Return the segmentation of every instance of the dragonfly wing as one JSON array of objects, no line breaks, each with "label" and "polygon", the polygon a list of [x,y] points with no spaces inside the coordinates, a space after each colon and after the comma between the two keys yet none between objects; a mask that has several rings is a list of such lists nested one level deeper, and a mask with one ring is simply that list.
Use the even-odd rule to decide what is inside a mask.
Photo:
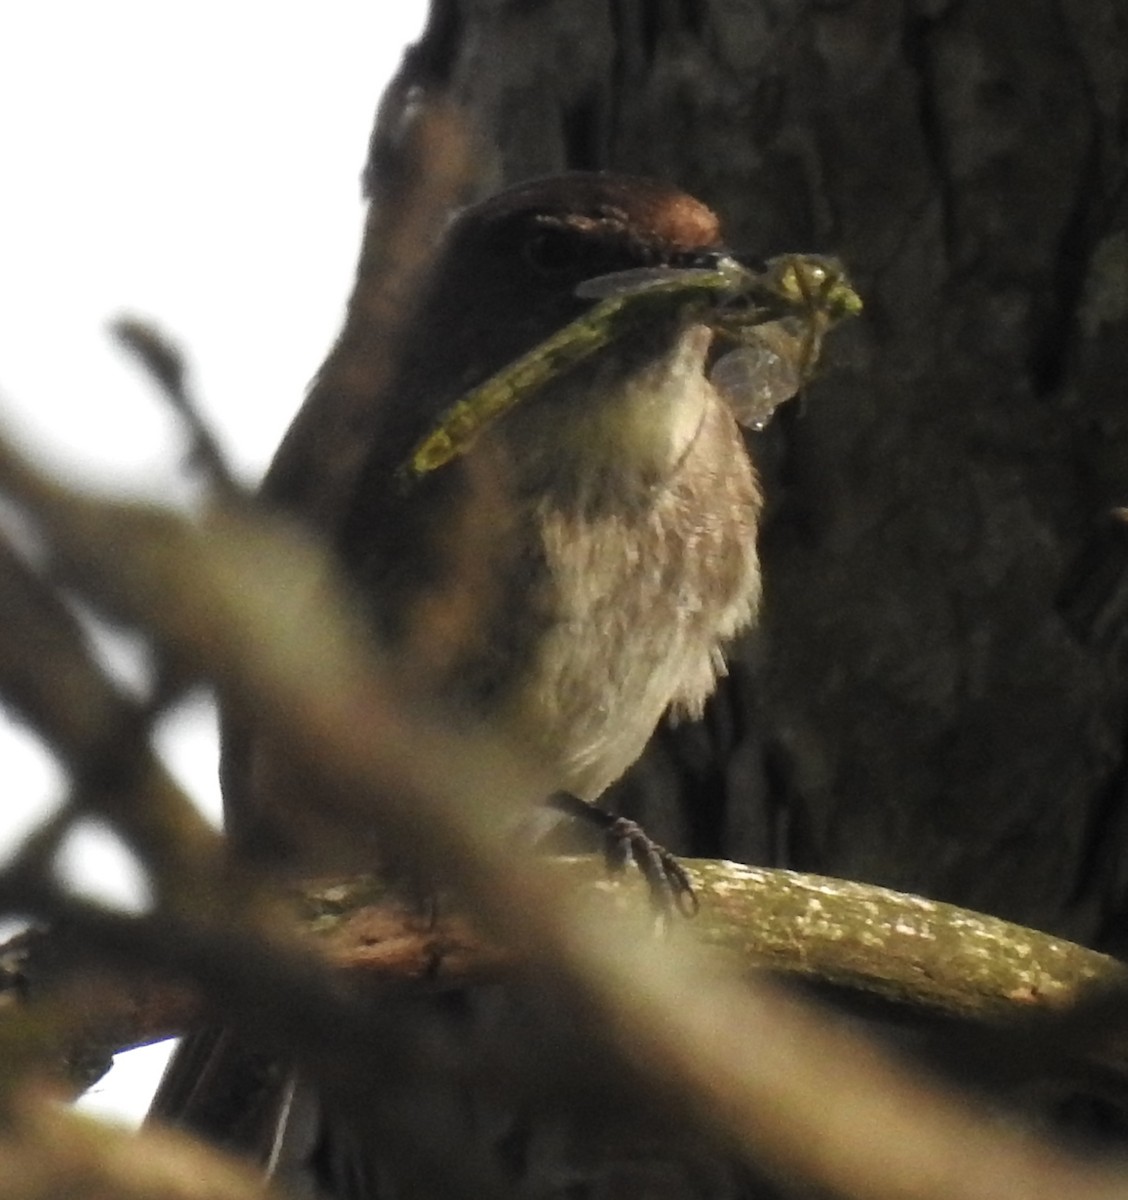
[{"label": "dragonfly wing", "polygon": [[713,366],[709,379],[742,425],[757,430],[763,429],[779,406],[798,392],[803,382],[802,366],[778,339],[759,336],[760,328],[768,332],[770,325],[746,331],[739,347],[722,356]]},{"label": "dragonfly wing", "polygon": [[695,285],[727,285],[730,281],[730,274],[717,267],[700,268],[686,267],[658,266],[636,268],[600,275],[584,281],[575,288],[575,295],[582,299],[604,299],[612,297],[626,296],[661,289],[693,291]]}]

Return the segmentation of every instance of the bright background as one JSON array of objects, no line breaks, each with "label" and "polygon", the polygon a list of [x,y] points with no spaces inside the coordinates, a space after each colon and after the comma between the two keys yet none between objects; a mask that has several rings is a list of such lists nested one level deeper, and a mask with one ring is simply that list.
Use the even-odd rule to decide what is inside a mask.
[{"label": "bright background", "polygon": [[[107,321],[124,312],[152,319],[185,350],[204,409],[244,477],[257,480],[335,334],[350,286],[361,225],[359,178],[376,103],[403,50],[422,28],[426,0],[327,0],[317,5],[235,0],[153,4],[151,0],[42,0],[3,6],[0,18],[0,424],[73,479],[156,497],[181,497],[183,439],[153,389],[106,335]],[[34,738],[7,723],[0,711],[0,854],[6,855],[62,795],[64,782]],[[218,816],[214,737],[207,703],[196,699],[165,723],[160,744],[170,766],[207,811]],[[128,906],[144,897],[127,857],[97,830],[84,830],[68,844],[67,866],[84,889]],[[167,1054],[161,1046],[119,1056],[114,1069],[82,1103],[99,1113],[139,1120]],[[103,638],[99,648],[124,680],[139,668],[121,639]]]}]

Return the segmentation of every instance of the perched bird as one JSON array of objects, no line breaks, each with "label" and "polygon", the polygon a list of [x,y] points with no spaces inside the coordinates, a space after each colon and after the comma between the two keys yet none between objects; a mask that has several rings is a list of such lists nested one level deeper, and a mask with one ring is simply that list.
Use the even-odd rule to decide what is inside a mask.
[{"label": "perched bird", "polygon": [[[666,184],[620,175],[577,173],[522,184],[461,212],[445,234],[386,395],[370,397],[369,438],[330,505],[309,455],[310,421],[299,419],[264,480],[263,498],[318,525],[364,602],[374,631],[421,687],[442,697],[461,718],[504,731],[545,769],[564,808],[581,812],[635,761],[663,715],[696,718],[722,670],[725,644],[754,622],[761,590],[755,541],[761,496],[733,407],[709,380],[719,337],[769,321],[795,354],[813,354],[823,328],[857,301],[832,263],[792,259],[765,273],[742,267],[727,255],[716,216],[700,202]],[[252,727],[236,723],[227,732],[223,773],[228,819],[237,844],[250,850],[262,840],[300,863],[303,848],[271,820],[272,774]],[[635,828],[606,816],[601,823],[658,887],[684,888],[677,864]],[[202,1062],[199,1038],[173,1067],[156,1110],[187,1124],[233,1127],[229,1120],[194,1120],[184,1078]],[[607,328],[584,323],[596,309]],[[505,375],[514,362],[530,369]]]}]

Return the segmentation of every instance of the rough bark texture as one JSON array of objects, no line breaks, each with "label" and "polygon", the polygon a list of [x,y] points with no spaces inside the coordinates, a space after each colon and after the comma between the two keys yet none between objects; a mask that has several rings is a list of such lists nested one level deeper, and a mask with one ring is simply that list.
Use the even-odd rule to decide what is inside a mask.
[{"label": "rough bark texture", "polygon": [[[491,185],[568,168],[616,168],[674,180],[721,212],[733,246],[750,253],[829,252],[843,256],[866,303],[866,317],[832,338],[824,376],[755,440],[770,507],[761,542],[767,597],[761,631],[742,650],[703,725],[663,733],[611,800],[677,850],[865,880],[976,908],[1107,949],[1123,945],[1128,863],[1125,794],[1128,562],[1128,415],[1122,381],[1128,368],[1128,4],[1121,0],[866,0],[794,3],[789,0],[438,0],[414,66],[447,82],[473,111],[492,150]],[[601,1147],[513,1120],[497,1136],[536,1195],[762,1195],[737,1171],[640,1142]]]}]

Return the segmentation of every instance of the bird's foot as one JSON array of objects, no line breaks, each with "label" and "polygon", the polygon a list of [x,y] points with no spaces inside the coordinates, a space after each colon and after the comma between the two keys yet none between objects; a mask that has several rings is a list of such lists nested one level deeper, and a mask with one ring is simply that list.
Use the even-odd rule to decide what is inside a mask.
[{"label": "bird's foot", "polygon": [[603,831],[605,840],[604,853],[609,869],[615,873],[622,871],[629,862],[633,862],[641,873],[648,886],[653,903],[662,911],[676,909],[686,916],[693,916],[700,906],[691,881],[677,857],[653,840],[637,822],[623,817],[613,817]]},{"label": "bird's foot", "polygon": [[558,793],[550,799],[551,806],[568,815],[596,826],[602,836],[604,857],[610,872],[618,875],[631,862],[637,867],[648,887],[652,903],[661,913],[669,913],[676,909],[685,916],[692,916],[698,911],[699,903],[688,874],[675,856],[651,838],[637,822],[604,811],[585,801],[566,793]]}]

